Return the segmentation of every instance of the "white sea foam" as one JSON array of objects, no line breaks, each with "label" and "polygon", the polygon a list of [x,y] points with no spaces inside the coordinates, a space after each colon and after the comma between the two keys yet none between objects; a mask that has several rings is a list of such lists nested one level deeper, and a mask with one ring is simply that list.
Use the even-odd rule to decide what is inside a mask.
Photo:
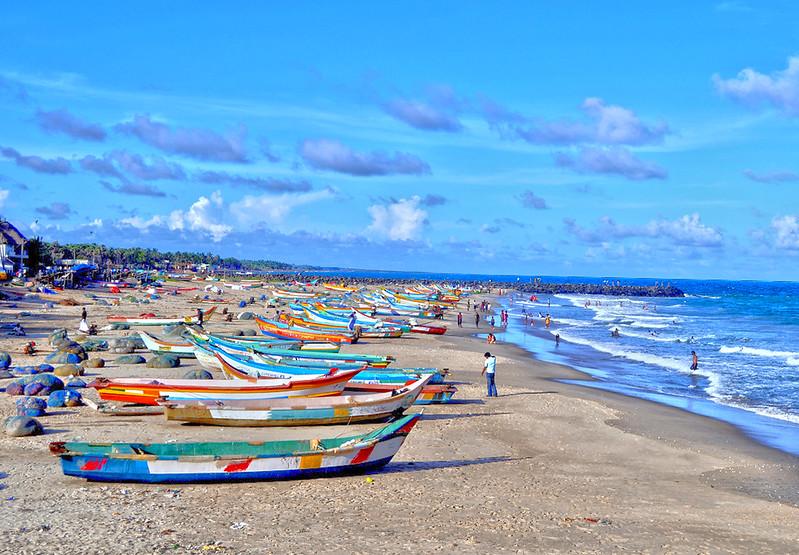
[{"label": "white sea foam", "polygon": [[792,366],[799,366],[799,357],[790,357],[785,361],[787,365]]},{"label": "white sea foam", "polygon": [[[679,359],[659,356],[647,353],[622,349],[617,346],[591,340],[561,330],[557,330],[563,340],[573,343],[584,345],[613,356],[625,358],[639,362],[650,364],[677,371],[684,372],[689,372],[687,361]],[[550,333],[555,333],[555,330],[550,330]]]},{"label": "white sea foam", "polygon": [[743,346],[736,346],[732,347],[728,346],[722,346],[718,351],[724,354],[740,353],[755,356],[775,358],[780,358],[799,357],[799,353],[791,351],[774,351],[767,349],[755,348]]}]

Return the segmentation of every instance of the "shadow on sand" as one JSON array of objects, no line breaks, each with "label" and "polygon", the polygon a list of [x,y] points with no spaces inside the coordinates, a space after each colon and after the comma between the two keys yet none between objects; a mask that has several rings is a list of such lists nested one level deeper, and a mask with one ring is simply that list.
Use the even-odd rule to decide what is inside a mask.
[{"label": "shadow on sand", "polygon": [[509,415],[514,413],[508,412],[486,412],[484,413],[440,413],[436,414],[424,413],[422,419],[425,420],[441,420],[452,419],[467,418],[487,416]]},{"label": "shadow on sand", "polygon": [[524,395],[533,395],[556,394],[560,393],[556,391],[524,391],[522,392],[517,392],[508,394],[500,395],[498,396],[501,397],[519,396]]},{"label": "shadow on sand", "polygon": [[506,456],[500,456],[498,457],[484,457],[472,459],[432,461],[400,462],[392,463],[380,470],[375,471],[376,474],[400,473],[406,472],[433,470],[448,468],[453,468],[494,463],[517,461],[527,459],[533,457],[519,457],[515,458]]}]

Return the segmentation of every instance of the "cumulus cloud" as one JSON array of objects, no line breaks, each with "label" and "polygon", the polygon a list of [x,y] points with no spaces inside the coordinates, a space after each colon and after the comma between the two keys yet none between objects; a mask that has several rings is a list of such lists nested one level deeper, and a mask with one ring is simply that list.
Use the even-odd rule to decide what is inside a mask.
[{"label": "cumulus cloud", "polygon": [[620,147],[606,148],[582,147],[576,155],[563,152],[555,153],[555,161],[558,166],[569,168],[580,173],[594,173],[619,175],[631,180],[663,179],[667,177],[666,170],[654,163],[642,160],[634,156],[629,150]]},{"label": "cumulus cloud", "polygon": [[184,180],[186,176],[182,166],[174,162],[169,161],[159,156],[151,156],[148,160],[138,154],[132,153],[122,150],[117,150],[109,153],[108,158],[118,164],[119,168],[140,179],[149,180]]},{"label": "cumulus cloud", "polygon": [[37,123],[42,130],[51,133],[62,133],[71,137],[78,139],[90,141],[103,141],[106,137],[106,131],[98,124],[88,122],[83,120],[72,114],[67,109],[60,109],[49,111],[39,109],[36,113],[36,119]]},{"label": "cumulus cloud", "polygon": [[234,217],[243,225],[250,225],[262,223],[280,223],[289,215],[291,211],[300,206],[335,197],[335,190],[327,188],[322,190],[300,193],[284,193],[280,195],[247,195],[237,202],[231,204],[230,210]]},{"label": "cumulus cloud", "polygon": [[138,196],[165,197],[166,195],[164,192],[157,188],[147,184],[142,184],[127,182],[122,183],[119,185],[115,185],[106,181],[101,181],[102,186],[107,190],[116,193]]},{"label": "cumulus cloud", "polygon": [[428,131],[460,132],[463,128],[458,118],[443,107],[437,107],[428,102],[418,100],[398,98],[385,103],[383,107],[384,111],[393,117],[415,128]]},{"label": "cumulus cloud", "polygon": [[104,177],[110,177],[123,178],[123,176],[115,166],[113,162],[106,157],[97,157],[93,155],[87,155],[79,159],[79,164],[83,170],[91,172]]},{"label": "cumulus cloud", "polygon": [[43,158],[35,155],[24,155],[12,148],[0,146],[0,155],[6,158],[13,160],[18,166],[27,168],[38,173],[53,174],[68,174],[72,172],[72,167],[69,161],[62,157],[58,157],[50,159]]},{"label": "cumulus cloud", "polygon": [[209,234],[214,242],[219,242],[232,231],[232,227],[223,223],[224,211],[224,202],[220,191],[215,191],[208,197],[202,196],[185,211],[177,210],[170,213],[168,221],[169,230],[180,231],[186,230],[205,232]]},{"label": "cumulus cloud", "polygon": [[612,218],[606,217],[601,218],[597,227],[592,229],[579,226],[574,219],[567,218],[562,221],[567,232],[586,243],[600,244],[613,240],[620,240],[633,237],[670,238],[675,244],[700,247],[720,247],[723,242],[723,236],[719,229],[703,224],[698,213],[692,213],[673,220],[659,219],[653,220],[643,225],[626,225],[615,222]]},{"label": "cumulus cloud", "polygon": [[408,153],[396,152],[392,155],[384,152],[376,151],[369,153],[359,153],[337,141],[324,139],[306,140],[301,144],[300,153],[303,159],[314,168],[333,171],[356,176],[369,176],[399,174],[421,175],[431,173],[429,165],[417,157]]},{"label": "cumulus cloud", "polygon": [[427,212],[420,208],[421,199],[418,195],[410,198],[397,200],[388,204],[369,206],[368,211],[372,219],[367,231],[393,240],[406,241],[416,239],[427,221]]},{"label": "cumulus cloud", "polygon": [[713,76],[714,85],[720,94],[740,103],[753,107],[764,106],[770,106],[790,116],[799,116],[799,56],[790,56],[785,70],[772,72],[769,76],[750,68],[746,68],[740,71],[734,78],[724,79],[717,74]]},{"label": "cumulus cloud", "polygon": [[799,249],[799,221],[795,215],[784,215],[772,219],[771,228],[775,235],[775,245],[779,248],[794,250]]},{"label": "cumulus cloud", "polygon": [[549,144],[562,145],[585,144],[614,145],[639,145],[660,143],[670,130],[665,123],[646,124],[630,109],[618,105],[606,104],[602,98],[590,97],[585,99],[581,107],[584,117],[581,121],[567,120],[547,120],[527,118],[486,100],[483,104],[483,112],[488,122],[506,138],[517,138],[533,144]]},{"label": "cumulus cloud", "polygon": [[799,181],[799,173],[788,171],[777,171],[758,173],[750,169],[743,170],[743,173],[746,177],[754,181],[764,183],[773,183],[792,182]]},{"label": "cumulus cloud", "polygon": [[164,225],[164,220],[160,215],[155,215],[148,219],[144,219],[138,216],[133,216],[121,219],[118,221],[118,225],[124,227],[132,227],[143,232],[148,232],[151,227],[160,227]]},{"label": "cumulus cloud", "polygon": [[544,199],[536,195],[532,191],[528,190],[521,193],[518,197],[524,207],[532,209],[548,209],[547,205]]},{"label": "cumulus cloud", "polygon": [[4,206],[10,195],[10,191],[6,189],[0,189],[0,208],[1,210]]},{"label": "cumulus cloud", "polygon": [[267,139],[262,138],[258,140],[260,151],[269,162],[274,163],[280,162],[281,158],[273,150],[271,144]]},{"label": "cumulus cloud", "polygon": [[60,202],[54,202],[47,206],[41,206],[34,209],[36,213],[44,215],[51,219],[56,220],[66,219],[69,215],[74,213],[68,203]]},{"label": "cumulus cloud", "polygon": [[228,184],[238,186],[245,186],[266,191],[275,192],[302,192],[311,190],[312,186],[307,180],[294,180],[246,176],[231,174],[227,172],[219,171],[205,171],[196,174],[195,178],[204,183],[213,184]]},{"label": "cumulus cloud", "polygon": [[246,131],[244,127],[224,135],[206,129],[178,127],[173,128],[162,122],[155,121],[148,115],[136,115],[132,120],[117,125],[116,129],[123,133],[134,136],[143,142],[164,151],[206,161],[235,162],[243,163],[248,161],[244,142]]},{"label": "cumulus cloud", "polygon": [[436,194],[426,194],[421,200],[421,205],[429,207],[443,205],[447,203],[448,201],[446,197]]}]

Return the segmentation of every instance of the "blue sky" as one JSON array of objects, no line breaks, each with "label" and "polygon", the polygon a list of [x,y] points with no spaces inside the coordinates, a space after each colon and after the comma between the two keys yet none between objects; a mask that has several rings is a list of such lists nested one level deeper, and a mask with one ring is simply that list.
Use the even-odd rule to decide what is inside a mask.
[{"label": "blue sky", "polygon": [[0,213],[28,233],[62,241],[99,241],[110,245],[210,251],[230,256],[349,267],[455,272],[765,279],[795,279],[799,265],[799,135],[799,7],[790,2],[721,1],[660,3],[510,2],[295,3],[254,6],[248,3],[140,2],[128,7],[89,2],[5,6],[0,23]]}]

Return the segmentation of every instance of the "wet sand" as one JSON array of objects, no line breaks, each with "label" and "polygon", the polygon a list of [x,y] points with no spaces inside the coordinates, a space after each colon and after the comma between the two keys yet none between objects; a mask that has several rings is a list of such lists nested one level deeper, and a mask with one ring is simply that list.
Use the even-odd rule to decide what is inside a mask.
[{"label": "wet sand", "polygon": [[[423,418],[389,467],[369,475],[299,481],[165,486],[90,483],[62,475],[56,459],[46,451],[49,441],[170,441],[332,437],[372,429],[375,425],[280,429],[251,429],[184,426],[157,417],[109,417],[87,408],[56,410],[41,419],[47,435],[30,438],[0,438],[0,553],[292,553],[325,552],[390,553],[427,551],[481,553],[517,552],[532,553],[790,553],[799,545],[799,477],[797,459],[753,442],[729,425],[654,403],[553,381],[557,378],[585,378],[567,367],[537,361],[516,346],[496,344],[489,349],[498,356],[497,381],[500,398],[487,400],[480,372],[486,344],[476,337],[471,317],[462,329],[455,327],[455,313],[448,315],[449,334],[439,337],[411,334],[397,340],[370,340],[344,350],[397,356],[396,366],[449,367],[459,388],[458,403],[426,407]],[[60,307],[44,312],[39,305],[19,303],[17,309],[2,308],[3,322],[23,309],[33,314],[20,320],[28,331],[43,333],[61,325],[76,329],[80,307]],[[110,313],[189,314],[191,293],[145,305],[88,306],[91,320],[101,325]],[[165,371],[112,364],[117,355],[93,353],[110,363],[108,368],[91,371],[94,375],[176,377],[197,366],[196,361],[184,361],[183,367]],[[206,327],[215,333],[255,327],[245,320],[223,325],[215,316]],[[13,414],[13,398],[1,394],[0,414]],[[1,340],[2,349],[18,351],[23,338]],[[226,293],[231,300],[261,295],[262,290]],[[102,337],[117,337],[127,332],[102,332]],[[63,294],[83,301],[86,297],[79,292]]]}]

